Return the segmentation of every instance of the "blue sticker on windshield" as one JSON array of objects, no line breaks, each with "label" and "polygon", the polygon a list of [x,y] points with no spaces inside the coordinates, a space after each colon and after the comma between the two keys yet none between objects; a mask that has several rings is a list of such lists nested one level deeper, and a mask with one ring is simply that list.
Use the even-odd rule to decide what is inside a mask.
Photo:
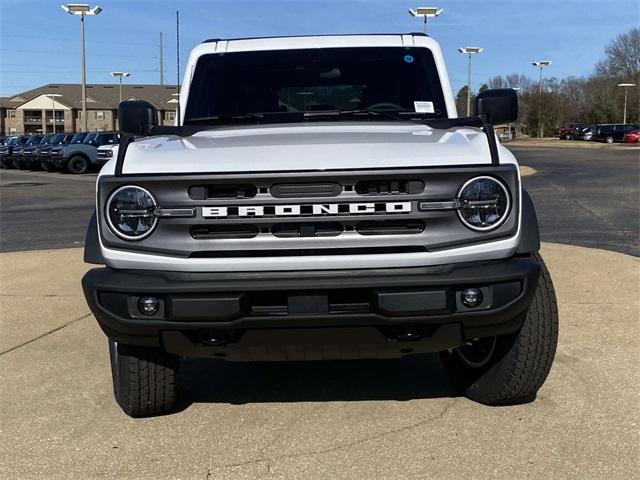
[{"label": "blue sticker on windshield", "polygon": [[411,55],[405,55],[404,57],[404,61],[407,63],[413,63],[414,61],[414,57]]}]

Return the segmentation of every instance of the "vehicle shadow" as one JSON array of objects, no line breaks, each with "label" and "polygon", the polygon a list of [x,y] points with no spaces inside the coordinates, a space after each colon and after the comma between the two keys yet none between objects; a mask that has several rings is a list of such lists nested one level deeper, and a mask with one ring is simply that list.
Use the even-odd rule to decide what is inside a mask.
[{"label": "vehicle shadow", "polygon": [[177,410],[183,410],[193,403],[218,403],[241,404],[271,402],[313,402],[336,401],[389,400],[403,401],[422,398],[434,398],[459,396],[449,380],[437,354],[410,356],[399,360],[372,360],[317,362],[232,363],[216,360],[185,359],[181,366],[181,403]]}]

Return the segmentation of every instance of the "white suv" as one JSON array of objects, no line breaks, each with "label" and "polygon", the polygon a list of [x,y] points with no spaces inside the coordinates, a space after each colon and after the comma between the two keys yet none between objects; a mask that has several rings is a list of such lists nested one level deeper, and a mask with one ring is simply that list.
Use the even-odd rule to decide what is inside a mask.
[{"label": "white suv", "polygon": [[552,282],[539,255],[539,231],[533,204],[521,184],[516,158],[498,143],[491,124],[515,121],[518,104],[514,90],[489,90],[478,95],[475,117],[458,118],[441,50],[435,40],[420,34],[357,35],[209,40],[192,51],[181,90],[178,126],[158,126],[156,109],[145,101],[122,102],[119,113],[122,136],[115,157],[103,167],[97,182],[97,209],[87,235],[85,261],[105,265],[88,272],[82,281],[86,299],[109,340],[115,396],[122,409],[131,416],[154,415],[171,409],[176,399],[179,359],[186,356],[256,361],[386,358],[439,351],[451,377],[466,396],[490,405],[530,401],[547,377],[556,349],[558,320]]}]

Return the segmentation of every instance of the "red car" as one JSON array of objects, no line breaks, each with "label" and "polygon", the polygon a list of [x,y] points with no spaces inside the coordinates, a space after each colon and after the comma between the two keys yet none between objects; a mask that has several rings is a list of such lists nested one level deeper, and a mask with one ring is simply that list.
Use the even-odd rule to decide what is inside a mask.
[{"label": "red car", "polygon": [[625,135],[624,140],[627,143],[638,143],[640,139],[640,129],[638,129],[630,132]]}]

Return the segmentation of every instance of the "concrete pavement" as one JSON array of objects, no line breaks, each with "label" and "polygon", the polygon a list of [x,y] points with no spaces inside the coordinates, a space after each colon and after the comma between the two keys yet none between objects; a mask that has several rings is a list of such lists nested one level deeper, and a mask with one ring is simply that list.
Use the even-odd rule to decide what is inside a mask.
[{"label": "concrete pavement", "polygon": [[558,291],[561,320],[560,347],[550,376],[535,402],[522,406],[489,408],[455,396],[435,355],[396,361],[288,364],[232,364],[192,360],[185,362],[185,403],[177,414],[137,421],[124,416],[113,400],[106,341],[84,304],[78,279],[88,267],[81,262],[81,249],[0,254],[1,387],[0,394],[0,479],[128,478],[139,479],[322,479],[577,478],[629,479],[640,475],[639,394],[639,314],[640,262],[636,258],[613,252],[545,243],[543,251]]}]

